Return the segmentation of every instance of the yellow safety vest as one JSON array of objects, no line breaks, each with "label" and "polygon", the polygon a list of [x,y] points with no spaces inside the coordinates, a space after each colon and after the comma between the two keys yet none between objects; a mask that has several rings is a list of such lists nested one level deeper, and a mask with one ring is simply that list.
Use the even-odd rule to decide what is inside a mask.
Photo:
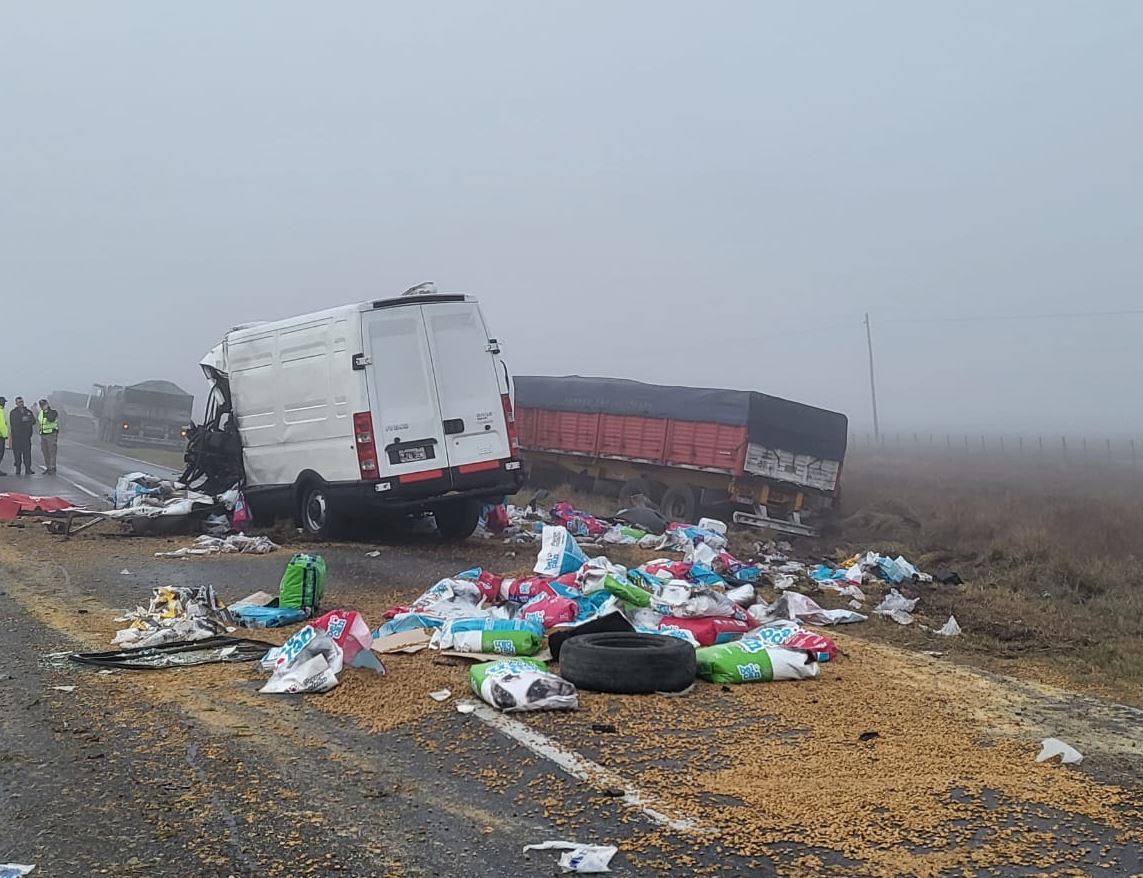
[{"label": "yellow safety vest", "polygon": [[58,420],[54,420],[48,421],[45,416],[43,411],[41,410],[38,415],[39,419],[40,432],[44,435],[52,434],[58,432]]},{"label": "yellow safety vest", "polygon": [[0,439],[4,439],[8,438],[9,434],[5,410],[0,407]]}]

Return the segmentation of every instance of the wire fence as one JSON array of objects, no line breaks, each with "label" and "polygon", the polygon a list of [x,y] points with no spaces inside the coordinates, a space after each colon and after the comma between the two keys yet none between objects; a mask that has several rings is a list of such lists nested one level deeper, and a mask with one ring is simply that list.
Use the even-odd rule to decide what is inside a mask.
[{"label": "wire fence", "polygon": [[1132,437],[1101,437],[1054,434],[1021,435],[1017,434],[908,432],[884,432],[877,438],[870,432],[850,433],[850,450],[928,451],[945,455],[977,455],[993,457],[1009,456],[1105,465],[1137,465],[1143,453],[1143,440],[1138,441]]}]

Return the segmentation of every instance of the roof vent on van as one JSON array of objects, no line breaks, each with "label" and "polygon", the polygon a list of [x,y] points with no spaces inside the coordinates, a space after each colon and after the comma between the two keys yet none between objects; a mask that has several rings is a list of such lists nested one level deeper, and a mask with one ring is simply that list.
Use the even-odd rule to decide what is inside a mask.
[{"label": "roof vent on van", "polygon": [[434,282],[429,281],[411,287],[402,293],[402,297],[417,296],[434,295],[438,292]]}]

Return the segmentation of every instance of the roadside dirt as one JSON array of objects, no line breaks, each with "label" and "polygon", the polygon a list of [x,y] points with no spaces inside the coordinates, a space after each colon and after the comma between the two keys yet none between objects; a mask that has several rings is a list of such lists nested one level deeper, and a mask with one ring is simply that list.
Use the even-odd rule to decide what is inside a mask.
[{"label": "roadside dirt", "polygon": [[[651,828],[626,811],[612,818],[624,827],[624,851],[645,869],[725,874],[725,863],[775,860],[791,875],[1130,874],[1140,870],[1143,723],[1139,712],[1049,686],[993,675],[891,646],[832,632],[846,654],[805,683],[726,687],[699,683],[687,697],[626,698],[582,692],[580,713],[527,715],[526,724],[628,778],[651,796],[694,820],[698,829],[691,839]],[[347,670],[341,686],[323,698],[291,703],[254,694],[263,677],[255,666],[215,666],[136,677],[111,674],[86,683],[123,708],[144,699],[183,710],[217,734],[334,753],[340,763],[366,769],[372,760],[338,746],[336,724],[370,734],[410,733],[420,749],[457,759],[460,774],[493,795],[532,796],[550,819],[575,826],[588,804],[570,804],[563,783],[553,787],[500,765],[472,762],[473,740],[511,750],[493,731],[469,724],[453,738],[431,731],[434,724],[459,722],[451,701],[438,705],[426,693],[448,687],[457,697],[467,691],[467,665],[427,653],[386,657],[387,677]],[[114,605],[165,581],[213,581],[231,599],[274,582],[286,555],[158,561],[150,556],[179,540],[58,540],[25,528],[0,545],[0,567],[9,573],[8,596],[48,627],[75,641],[101,647],[112,637]],[[440,575],[479,562],[505,573],[521,565],[500,546],[481,544],[457,550],[431,547],[385,550],[378,559],[364,558],[365,547],[322,546],[336,565],[330,599],[362,611],[373,625],[388,606],[407,602]],[[1059,736],[1087,754],[1081,769],[1034,762],[1041,737]],[[476,807],[462,796],[436,805],[471,820]],[[333,726],[298,721],[309,707],[329,716]],[[592,730],[592,723],[616,726],[615,735]],[[696,857],[689,847],[713,852],[714,859]],[[284,632],[256,632],[276,642]],[[495,812],[481,812],[478,820],[496,821]],[[118,565],[133,572],[116,579]]]}]

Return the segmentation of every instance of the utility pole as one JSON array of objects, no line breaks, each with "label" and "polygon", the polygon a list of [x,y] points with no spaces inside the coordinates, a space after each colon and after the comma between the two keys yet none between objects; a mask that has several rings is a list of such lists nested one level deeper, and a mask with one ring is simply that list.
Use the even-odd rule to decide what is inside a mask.
[{"label": "utility pole", "polygon": [[871,334],[870,318],[868,312],[866,312],[864,322],[866,330],[869,362],[869,371],[873,418],[874,432],[875,439],[879,444],[880,436],[875,385],[874,361]]}]

